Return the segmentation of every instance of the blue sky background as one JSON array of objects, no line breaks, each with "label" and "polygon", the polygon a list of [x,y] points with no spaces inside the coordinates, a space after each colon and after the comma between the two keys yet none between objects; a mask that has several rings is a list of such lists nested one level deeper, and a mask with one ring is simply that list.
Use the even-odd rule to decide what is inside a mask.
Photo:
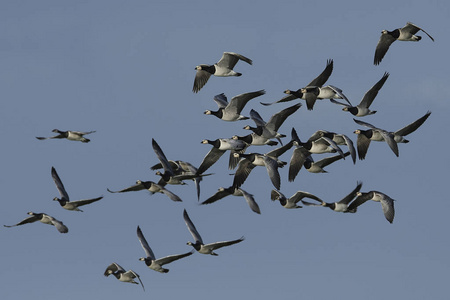
[{"label": "blue sky background", "polygon": [[[45,212],[61,220],[70,228],[65,236],[49,226],[38,223],[0,230],[2,266],[2,293],[6,299],[42,298],[87,299],[157,298],[162,299],[209,297],[216,299],[328,299],[335,296],[348,299],[446,299],[449,263],[447,176],[449,143],[446,139],[449,105],[447,93],[449,43],[446,22],[450,13],[449,1],[364,1],[228,1],[219,3],[208,1],[10,1],[0,4],[0,72],[2,148],[0,179],[3,207],[0,213],[2,224],[13,224],[25,218],[28,211]],[[379,113],[361,119],[392,132],[432,111],[431,116],[422,127],[408,137],[411,143],[399,145],[400,155],[397,159],[385,143],[371,143],[366,159],[353,165],[350,159],[328,166],[329,174],[311,174],[302,169],[294,182],[287,182],[287,168],[281,169],[281,190],[287,197],[299,190],[308,191],[329,202],[338,201],[355,187],[357,180],[363,181],[362,191],[379,190],[397,200],[394,224],[386,222],[379,203],[369,202],[360,207],[357,214],[341,214],[318,206],[289,211],[270,199],[271,184],[264,168],[255,168],[242,188],[255,196],[263,214],[252,213],[243,198],[229,197],[208,206],[198,206],[194,185],[167,187],[184,200],[177,204],[161,194],[149,195],[146,191],[110,195],[105,188],[116,190],[132,185],[137,180],[159,180],[149,167],[158,162],[150,141],[154,137],[169,159],[182,159],[198,166],[210,148],[200,140],[248,134],[242,127],[253,122],[228,123],[202,113],[207,109],[217,109],[212,97],[223,92],[229,97],[265,88],[267,94],[249,102],[243,112],[246,116],[253,107],[265,118],[299,101],[264,107],[258,103],[280,100],[284,90],[302,88],[322,71],[328,59],[334,59],[334,71],[327,83],[340,87],[354,105],[387,70],[391,75],[371,106]],[[157,257],[190,251],[185,242],[192,240],[181,215],[186,208],[206,243],[245,237],[245,242],[218,250],[219,257],[196,254],[167,266],[171,272],[163,275],[147,268],[138,258],[144,255],[135,232],[139,225]],[[318,128],[346,134],[356,142],[355,129],[360,128],[342,108],[325,100],[317,102],[313,111],[307,111],[305,105],[285,122],[279,131],[289,135],[293,126],[305,141]],[[191,93],[196,64],[217,62],[224,51],[236,52],[253,59],[253,66],[240,62],[234,69],[244,74],[239,78],[212,78],[198,94]],[[381,30],[402,27],[408,20],[422,27],[436,39],[434,43],[424,35],[419,43],[395,42],[379,66],[371,64]],[[49,170],[55,166],[72,200],[104,196],[103,200],[85,207],[83,213],[64,210],[52,198],[58,195]],[[228,187],[232,181],[225,156],[209,170],[215,174],[202,181],[201,201],[214,194],[220,186]],[[140,274],[147,290],[103,276],[105,269],[113,261]],[[88,144],[63,140],[38,141],[35,136],[51,136],[51,129],[93,131]],[[251,147],[248,152],[268,152],[273,147]],[[292,150],[280,158],[289,161]]]}]

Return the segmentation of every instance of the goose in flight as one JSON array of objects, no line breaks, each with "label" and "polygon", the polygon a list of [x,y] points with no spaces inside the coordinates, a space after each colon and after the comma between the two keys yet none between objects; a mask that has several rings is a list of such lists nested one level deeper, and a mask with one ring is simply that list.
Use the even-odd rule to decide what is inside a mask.
[{"label": "goose in flight", "polygon": [[62,221],[60,221],[51,216],[44,213],[40,213],[28,212],[27,214],[31,216],[14,225],[4,225],[4,226],[9,228],[10,227],[19,226],[25,224],[32,223],[38,221],[42,223],[55,226],[57,230],[61,233],[66,233],[68,232],[68,228],[64,225]]},{"label": "goose in flight", "polygon": [[255,153],[251,153],[247,154],[243,153],[237,153],[233,154],[238,158],[240,157],[243,158],[239,163],[236,171],[234,177],[232,186],[236,188],[240,187],[245,181],[249,175],[252,170],[257,166],[264,166],[266,169],[270,179],[275,188],[280,189],[281,180],[278,168],[280,168],[287,164],[287,163],[280,160],[277,158],[280,156],[293,146],[293,140],[287,144],[281,147],[275,149],[265,154]]},{"label": "goose in flight", "polygon": [[387,52],[392,43],[396,41],[412,41],[416,42],[421,40],[421,36],[414,35],[419,31],[423,31],[434,43],[434,38],[421,28],[409,22],[408,22],[404,27],[395,29],[392,31],[382,30],[381,35],[376,47],[374,58],[374,65],[379,65]]},{"label": "goose in flight", "polygon": [[214,100],[217,104],[219,108],[217,111],[207,110],[203,114],[209,115],[213,115],[222,120],[232,122],[232,121],[245,120],[250,118],[242,115],[241,113],[246,104],[252,99],[260,96],[266,93],[263,89],[259,91],[246,93],[235,96],[228,102],[226,97],[224,93],[214,96]]},{"label": "goose in flight", "polygon": [[200,253],[205,254],[209,254],[215,256],[219,255],[213,251],[220,248],[242,242],[244,239],[244,237],[234,240],[217,242],[208,244],[204,244],[202,239],[196,228],[192,222],[186,210],[183,210],[183,216],[184,220],[191,234],[194,239],[194,244],[193,242],[189,242],[186,244],[191,246]]},{"label": "goose in flight", "polygon": [[278,190],[272,190],[271,193],[271,200],[274,201],[280,201],[280,203],[284,208],[289,209],[302,208],[302,206],[296,204],[304,198],[309,198],[322,202],[322,200],[316,196],[310,193],[302,191],[297,191],[295,194],[288,198],[282,193]]},{"label": "goose in flight", "polygon": [[258,214],[262,214],[261,213],[260,209],[253,196],[253,195],[240,188],[236,188],[236,187],[231,186],[227,188],[221,187],[220,187],[217,192],[206,200],[199,204],[202,204],[200,205],[210,204],[231,195],[240,197],[240,196],[244,197],[244,198],[252,211]]},{"label": "goose in flight", "polygon": [[193,92],[198,93],[202,87],[206,84],[212,74],[213,75],[218,77],[241,76],[242,74],[233,70],[238,61],[241,60],[251,65],[252,64],[252,60],[242,55],[236,53],[230,52],[224,52],[221,59],[216,63],[212,65],[205,64],[201,64],[196,67],[196,74],[193,87]]},{"label": "goose in flight", "polygon": [[[194,167],[191,163],[179,160],[174,161],[169,159],[169,164],[170,164],[175,175],[172,178],[178,181],[189,180],[194,180],[197,192],[197,197],[199,200],[200,194],[200,182],[202,181],[203,177],[212,175],[212,173],[207,174],[203,174],[198,171],[198,168]],[[154,165],[149,169],[154,170],[163,168],[162,164],[160,163]],[[156,173],[159,174],[161,173]],[[164,182],[159,182],[162,183]]]},{"label": "goose in flight", "polygon": [[324,70],[305,87],[301,88],[297,90],[290,90],[288,89],[283,92],[288,95],[275,102],[271,103],[260,103],[263,105],[271,105],[275,103],[278,103],[290,101],[297,99],[301,99],[306,100],[307,108],[308,110],[312,110],[317,99],[328,99],[332,98],[339,99],[343,99],[348,102],[348,100],[342,92],[342,90],[334,86],[330,85],[323,87],[325,83],[329,78],[333,70],[333,60],[329,59]]},{"label": "goose in flight", "polygon": [[383,86],[389,76],[389,73],[385,72],[382,78],[373,86],[367,91],[362,99],[358,105],[354,106],[339,102],[333,99],[330,100],[334,103],[339,104],[344,106],[343,111],[348,111],[353,115],[357,117],[361,117],[377,113],[369,109],[370,106],[374,100],[377,95],[379,91]]},{"label": "goose in flight", "polygon": [[398,158],[399,152],[397,143],[394,139],[394,134],[383,129],[378,128],[366,122],[354,119],[357,124],[370,128],[368,130],[364,130],[360,129],[355,130],[354,133],[357,134],[357,146],[358,156],[360,160],[364,160],[365,158],[371,141],[377,141],[386,142],[391,149]]},{"label": "goose in flight", "polygon": [[73,141],[82,141],[80,142],[87,143],[91,141],[83,136],[89,134],[96,132],[95,131],[83,132],[77,131],[73,131],[67,130],[69,131],[63,131],[56,129],[55,129],[51,131],[59,134],[55,135],[57,136],[47,137],[35,137],[40,140],[51,139],[65,139]]},{"label": "goose in flight", "polygon": [[220,139],[210,140],[206,139],[202,140],[201,144],[208,144],[213,146],[208,153],[204,157],[197,171],[200,174],[204,173],[208,169],[215,163],[219,160],[222,155],[227,151],[230,151],[229,164],[229,169],[234,169],[240,160],[234,156],[234,153],[244,153],[247,148],[249,144],[242,140],[235,138],[218,138]]},{"label": "goose in flight", "polygon": [[282,146],[281,137],[285,137],[285,135],[278,133],[278,130],[288,117],[297,111],[302,105],[299,103],[295,105],[284,109],[272,115],[268,122],[265,122],[258,112],[252,109],[250,112],[250,117],[255,123],[257,127],[252,127],[248,125],[243,128],[247,130],[251,130],[255,133],[267,139],[271,139],[276,138]]},{"label": "goose in flight", "polygon": [[357,206],[355,204],[350,211],[349,207],[350,203],[350,202],[355,199],[362,186],[362,182],[357,182],[357,186],[347,195],[343,198],[337,202],[327,202],[323,201],[319,204],[316,204],[312,203],[302,200],[302,203],[307,206],[320,206],[327,207],[334,211],[338,212],[351,213],[356,213]]},{"label": "goose in flight", "polygon": [[135,185],[122,189],[123,190],[114,191],[107,189],[109,193],[121,193],[133,191],[147,190],[152,194],[157,193],[161,193],[165,195],[170,199],[173,201],[177,202],[181,202],[182,201],[179,196],[175,195],[175,194],[168,190],[162,185],[160,185],[152,181],[145,181],[137,180]]},{"label": "goose in flight", "polygon": [[134,280],[136,277],[139,281],[144,291],[145,291],[145,289],[140,277],[137,273],[132,270],[125,271],[120,265],[114,262],[113,261],[106,269],[104,273],[104,276],[108,277],[110,275],[114,275],[119,281],[123,282],[127,282],[135,284],[140,284]]},{"label": "goose in flight", "polygon": [[394,206],[394,199],[383,193],[378,191],[372,191],[364,193],[358,192],[357,195],[358,197],[349,205],[348,210],[352,210],[359,206],[367,201],[372,200],[376,202],[380,202],[382,207],[383,212],[386,219],[389,223],[393,223],[395,213]]}]

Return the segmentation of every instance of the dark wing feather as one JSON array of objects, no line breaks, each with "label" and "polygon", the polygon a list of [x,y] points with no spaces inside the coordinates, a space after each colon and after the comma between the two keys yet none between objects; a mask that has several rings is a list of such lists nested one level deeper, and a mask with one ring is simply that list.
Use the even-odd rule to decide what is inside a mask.
[{"label": "dark wing feather", "polygon": [[331,59],[327,60],[327,64],[325,68],[322,73],[310,82],[307,86],[315,86],[319,87],[323,86],[330,76],[333,70],[333,61],[334,60]]}]

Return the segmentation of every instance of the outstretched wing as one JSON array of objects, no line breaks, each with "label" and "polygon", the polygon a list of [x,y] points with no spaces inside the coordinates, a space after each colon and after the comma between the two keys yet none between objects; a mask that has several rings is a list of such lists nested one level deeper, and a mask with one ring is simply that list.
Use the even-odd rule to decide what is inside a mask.
[{"label": "outstretched wing", "polygon": [[315,86],[319,87],[323,86],[330,76],[333,70],[333,61],[332,59],[328,59],[327,62],[327,64],[325,68],[322,73],[310,82],[307,86]]},{"label": "outstretched wing", "polygon": [[376,47],[374,58],[374,65],[379,65],[383,58],[387,52],[390,46],[396,39],[396,38],[389,34],[386,34],[382,33]]},{"label": "outstretched wing", "polygon": [[51,172],[52,177],[60,194],[61,200],[69,201],[69,196],[66,191],[63,184],[54,167],[52,167]]},{"label": "outstretched wing", "polygon": [[155,256],[149,245],[144,236],[139,226],[137,228],[137,235],[142,247],[144,250],[146,254],[146,257],[152,259],[150,260],[155,260]]},{"label": "outstretched wing", "polygon": [[425,115],[412,123],[398,130],[394,133],[395,135],[404,136],[405,136],[413,132],[419,128],[426,120],[430,115],[431,113],[429,110]]},{"label": "outstretched wing", "polygon": [[104,273],[104,276],[108,276],[118,271],[122,271],[125,272],[125,271],[121,266],[114,262],[107,267]]},{"label": "outstretched wing", "polygon": [[196,243],[204,244],[201,237],[194,225],[189,216],[186,210],[184,208],[183,217],[185,222],[190,232]]},{"label": "outstretched wing", "polygon": [[252,60],[242,55],[236,53],[230,52],[224,52],[221,58],[217,63],[217,65],[221,67],[225,67],[232,70],[239,60],[242,60],[251,65],[252,64]]}]

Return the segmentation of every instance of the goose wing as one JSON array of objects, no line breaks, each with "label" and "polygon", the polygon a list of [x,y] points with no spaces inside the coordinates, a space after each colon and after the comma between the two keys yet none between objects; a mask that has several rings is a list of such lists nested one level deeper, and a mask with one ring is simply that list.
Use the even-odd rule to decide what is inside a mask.
[{"label": "goose wing", "polygon": [[240,238],[235,240],[227,241],[222,241],[208,244],[204,245],[204,247],[209,249],[214,250],[227,246],[228,246],[242,242],[244,239],[244,237],[242,237]]},{"label": "goose wing", "polygon": [[397,38],[395,38],[389,34],[381,34],[380,38],[377,44],[374,57],[374,65],[379,65],[391,45],[396,39]]},{"label": "goose wing", "polygon": [[272,130],[277,131],[286,119],[289,116],[295,112],[301,107],[301,103],[297,103],[297,104],[287,108],[273,115],[268,122],[267,121],[266,127]]},{"label": "goose wing", "polygon": [[412,34],[416,34],[419,30],[423,31],[434,43],[434,38],[424,30],[416,25],[410,22],[406,22],[408,23],[401,29],[404,30],[405,30],[411,33]]},{"label": "goose wing", "polygon": [[356,196],[356,195],[360,190],[362,186],[362,182],[357,182],[357,185],[351,192],[338,202],[339,203],[346,204],[348,205]]},{"label": "goose wing", "polygon": [[172,262],[191,255],[194,253],[194,250],[191,251],[186,253],[180,254],[172,255],[157,259],[155,262],[162,266],[163,265],[168,264]]},{"label": "goose wing", "polygon": [[281,183],[280,176],[278,169],[278,162],[270,157],[266,155],[263,156],[263,157],[267,172],[271,181],[275,188],[279,190],[280,188]]},{"label": "goose wing", "polygon": [[252,60],[242,55],[232,52],[224,52],[221,58],[217,63],[217,65],[221,67],[225,67],[232,70],[239,60],[241,60],[251,65],[252,65]]},{"label": "goose wing", "polygon": [[160,147],[154,139],[152,139],[152,146],[156,154],[164,169],[165,173],[170,175],[171,176],[175,175],[174,174],[174,172],[168,160]]},{"label": "goose wing", "polygon": [[385,72],[382,78],[366,92],[359,105],[359,106],[367,108],[370,106],[377,95],[379,91],[383,86],[389,76],[389,72]]},{"label": "goose wing", "polygon": [[357,148],[358,156],[360,160],[364,160],[368,150],[371,140],[363,134],[358,134],[357,139]]},{"label": "goose wing", "polygon": [[231,188],[221,188],[213,195],[201,203],[201,205],[214,203],[215,202],[219,200],[232,194],[233,187],[229,187]]},{"label": "goose wing", "polygon": [[146,254],[146,257],[152,259],[150,260],[154,260],[156,259],[154,254],[148,243],[145,238],[139,226],[137,228],[137,235],[142,247],[144,250]]},{"label": "goose wing", "polygon": [[198,93],[202,87],[206,84],[209,79],[211,75],[212,74],[204,70],[198,69],[197,70],[195,77],[192,91],[195,93]]},{"label": "goose wing", "polygon": [[104,276],[108,276],[118,271],[125,272],[125,271],[121,266],[114,262],[107,267],[104,273]]},{"label": "goose wing", "polygon": [[212,147],[210,151],[207,153],[202,162],[198,168],[197,173],[200,174],[204,173],[207,169],[209,169],[212,165],[218,161],[221,156],[225,153],[225,150],[220,150],[216,147]]},{"label": "goose wing", "polygon": [[347,136],[343,134],[341,134],[342,138],[344,139],[345,143],[348,147],[349,152],[351,157],[354,164],[356,163],[356,151],[352,140]]},{"label": "goose wing", "polygon": [[141,280],[139,275],[135,272],[133,270],[129,270],[124,273],[125,276],[128,276],[132,278],[137,278],[139,281],[144,291],[145,291],[145,288]]},{"label": "goose wing", "polygon": [[285,96],[281,99],[277,101],[270,103],[265,103],[261,102],[259,103],[265,106],[267,106],[277,103],[286,102],[291,101],[299,98],[297,96],[293,94],[288,94],[290,95]]},{"label": "goose wing", "polygon": [[237,189],[242,193],[242,194],[248,205],[251,209],[253,211],[258,214],[262,214],[261,213],[259,206],[256,202],[253,195],[240,188]]},{"label": "goose wing", "polygon": [[65,189],[63,184],[54,167],[52,167],[51,172],[52,177],[60,194],[61,200],[69,201],[69,196]]},{"label": "goose wing", "polygon": [[394,133],[395,135],[404,136],[405,136],[413,132],[419,128],[426,120],[430,115],[431,113],[429,110],[425,115],[412,123],[398,130]]},{"label": "goose wing", "polygon": [[324,85],[325,83],[329,78],[333,70],[333,61],[332,59],[328,59],[327,62],[325,69],[323,70],[321,74],[312,80],[307,86],[315,86],[320,87]]},{"label": "goose wing", "polygon": [[243,109],[248,102],[252,99],[265,94],[265,90],[260,90],[258,91],[241,94],[236,96],[231,99],[227,109],[229,109],[236,113],[236,114],[240,114]]},{"label": "goose wing", "polygon": [[301,169],[304,164],[306,160],[310,155],[310,154],[305,148],[301,147],[298,147],[294,149],[294,150],[291,157],[290,162],[288,174],[288,180],[291,182],[295,180],[295,178]]},{"label": "goose wing", "polygon": [[222,93],[215,96],[214,96],[213,100],[215,101],[219,108],[224,108],[228,106],[228,102],[227,98],[224,93]]},{"label": "goose wing", "polygon": [[342,89],[339,88],[335,86],[331,85],[327,85],[326,87],[330,88],[336,95],[347,102],[350,106],[351,105],[350,101],[347,98],[343,93]]},{"label": "goose wing", "polygon": [[[136,181],[138,182],[134,185],[124,189],[116,191],[113,191],[108,188],[107,189],[108,192],[113,193],[120,193],[132,191],[138,191],[146,189],[144,182],[140,181]],[[147,182],[150,183],[152,182]]]},{"label": "goose wing", "polygon": [[293,203],[297,203],[304,198],[309,198],[315,200],[316,200],[322,203],[323,201],[318,197],[308,192],[301,191],[297,191],[294,195],[290,197],[288,201]]},{"label": "goose wing", "polygon": [[201,237],[192,221],[191,220],[186,210],[184,209],[183,213],[183,217],[186,224],[193,238],[196,243],[204,244]]},{"label": "goose wing", "polygon": [[348,207],[348,211],[356,210],[357,208],[358,207],[369,200],[372,199],[373,195],[373,194],[369,192],[370,193],[364,193],[356,198]]},{"label": "goose wing", "polygon": [[19,226],[25,224],[32,223],[37,221],[41,218],[37,217],[39,216],[33,215],[29,217],[28,217],[16,224],[12,225],[4,225],[4,227],[12,227]]},{"label": "goose wing", "polygon": [[[323,168],[329,165],[334,162],[343,158],[339,153],[338,155],[336,155],[324,158],[318,161],[317,161],[313,163],[321,168]],[[351,154],[349,153],[351,152],[347,152],[343,154],[345,157]]]},{"label": "goose wing", "polygon": [[178,202],[182,202],[181,198],[172,192],[168,190],[162,186],[161,185],[157,185],[161,193],[162,193],[168,197],[173,201]]},{"label": "goose wing", "polygon": [[249,159],[244,159],[239,162],[239,163],[234,177],[232,186],[236,188],[241,186],[245,181],[255,166],[256,165],[253,165]]},{"label": "goose wing", "polygon": [[386,195],[383,194],[383,196],[380,202],[381,202],[382,209],[385,217],[391,224],[393,222],[395,213],[394,206],[394,200]]},{"label": "goose wing", "polygon": [[102,196],[99,197],[90,199],[85,199],[74,201],[71,202],[71,203],[76,205],[77,207],[80,206],[86,205],[97,201],[102,199],[104,197]]},{"label": "goose wing", "polygon": [[60,233],[67,233],[68,231],[67,225],[66,227],[63,223],[63,222],[56,219],[50,216],[47,216],[50,218],[51,222],[56,228]]}]

